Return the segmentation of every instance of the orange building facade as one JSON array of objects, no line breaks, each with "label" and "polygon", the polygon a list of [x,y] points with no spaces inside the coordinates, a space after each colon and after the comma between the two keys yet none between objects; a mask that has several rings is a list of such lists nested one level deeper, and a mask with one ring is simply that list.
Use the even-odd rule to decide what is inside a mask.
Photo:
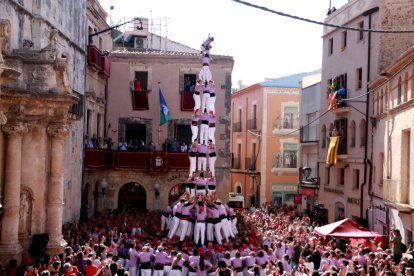
[{"label": "orange building facade", "polygon": [[231,147],[232,159],[230,175],[232,192],[240,193],[245,197],[245,206],[258,206],[265,203],[271,203],[277,206],[298,204],[300,200],[298,195],[298,171],[299,119],[299,83],[301,74],[262,82],[233,93],[231,107],[232,124]]}]

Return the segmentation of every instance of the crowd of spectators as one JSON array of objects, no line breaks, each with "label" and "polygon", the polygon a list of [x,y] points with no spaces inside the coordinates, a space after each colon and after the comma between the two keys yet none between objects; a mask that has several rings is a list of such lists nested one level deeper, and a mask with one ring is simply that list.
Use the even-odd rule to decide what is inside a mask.
[{"label": "crowd of spectators", "polygon": [[23,258],[22,266],[17,266],[17,262],[13,261],[6,268],[6,275],[155,275],[171,276],[180,275],[232,275],[236,276],[257,275],[270,275],[355,276],[412,275],[414,244],[410,244],[406,253],[402,254],[400,233],[397,228],[392,231],[390,246],[371,240],[352,245],[349,240],[325,239],[314,234],[315,222],[305,214],[301,214],[293,207],[269,208],[265,207],[242,210],[237,213],[238,221],[238,235],[229,242],[225,242],[221,245],[215,242],[209,242],[201,246],[195,245],[190,238],[180,243],[176,238],[166,239],[166,231],[162,231],[160,225],[160,213],[156,212],[128,210],[121,212],[112,212],[100,217],[91,219],[84,223],[75,223],[64,225],[62,234],[68,243],[64,253],[52,257],[44,256],[40,258]]}]

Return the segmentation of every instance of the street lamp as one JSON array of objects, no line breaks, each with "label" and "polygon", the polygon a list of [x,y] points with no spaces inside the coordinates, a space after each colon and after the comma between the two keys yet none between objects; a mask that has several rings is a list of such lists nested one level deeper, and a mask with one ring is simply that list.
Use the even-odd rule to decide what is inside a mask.
[{"label": "street lamp", "polygon": [[155,195],[154,210],[156,211],[160,210],[159,196],[160,194],[159,192],[160,184],[158,180],[159,179],[155,180],[155,183],[154,181],[153,187],[155,191]]},{"label": "street lamp", "polygon": [[154,183],[153,188],[154,186],[155,194],[155,198],[158,199],[160,194],[158,190],[159,190],[160,186],[160,184],[158,180],[157,179]]},{"label": "street lamp", "polygon": [[306,180],[310,178],[309,177],[311,173],[312,169],[309,167],[304,167],[303,166],[302,171],[304,175]]},{"label": "street lamp", "polygon": [[108,184],[105,178],[103,178],[100,183],[102,190],[102,194],[105,195],[105,189],[106,189]]}]

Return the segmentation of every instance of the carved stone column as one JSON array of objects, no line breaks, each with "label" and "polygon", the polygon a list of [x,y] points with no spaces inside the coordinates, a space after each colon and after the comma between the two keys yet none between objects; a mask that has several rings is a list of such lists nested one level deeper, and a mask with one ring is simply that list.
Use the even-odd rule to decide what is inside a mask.
[{"label": "carved stone column", "polygon": [[22,147],[22,136],[29,131],[26,124],[22,122],[10,122],[1,127],[7,137],[6,142],[5,171],[5,182],[3,194],[4,198],[2,212],[2,224],[0,242],[0,258],[4,259],[19,258],[20,254],[23,250],[18,239],[19,221],[20,198],[21,184]]},{"label": "carved stone column", "polygon": [[48,125],[47,132],[51,137],[50,175],[48,191],[47,225],[47,231],[49,234],[48,253],[52,255],[53,254],[62,253],[66,243],[63,238],[62,233],[63,198],[64,178],[64,171],[65,143],[65,139],[69,131],[69,126],[65,122]]}]

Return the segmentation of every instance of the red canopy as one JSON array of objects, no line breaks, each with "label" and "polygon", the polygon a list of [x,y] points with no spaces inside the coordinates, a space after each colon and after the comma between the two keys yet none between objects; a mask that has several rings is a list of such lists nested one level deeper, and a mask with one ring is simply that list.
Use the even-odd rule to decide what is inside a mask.
[{"label": "red canopy", "polygon": [[381,237],[382,235],[376,232],[367,229],[359,225],[350,219],[346,218],[347,219],[342,220],[323,226],[319,227],[315,227],[314,232],[318,235],[325,237],[346,238],[372,238]]}]

